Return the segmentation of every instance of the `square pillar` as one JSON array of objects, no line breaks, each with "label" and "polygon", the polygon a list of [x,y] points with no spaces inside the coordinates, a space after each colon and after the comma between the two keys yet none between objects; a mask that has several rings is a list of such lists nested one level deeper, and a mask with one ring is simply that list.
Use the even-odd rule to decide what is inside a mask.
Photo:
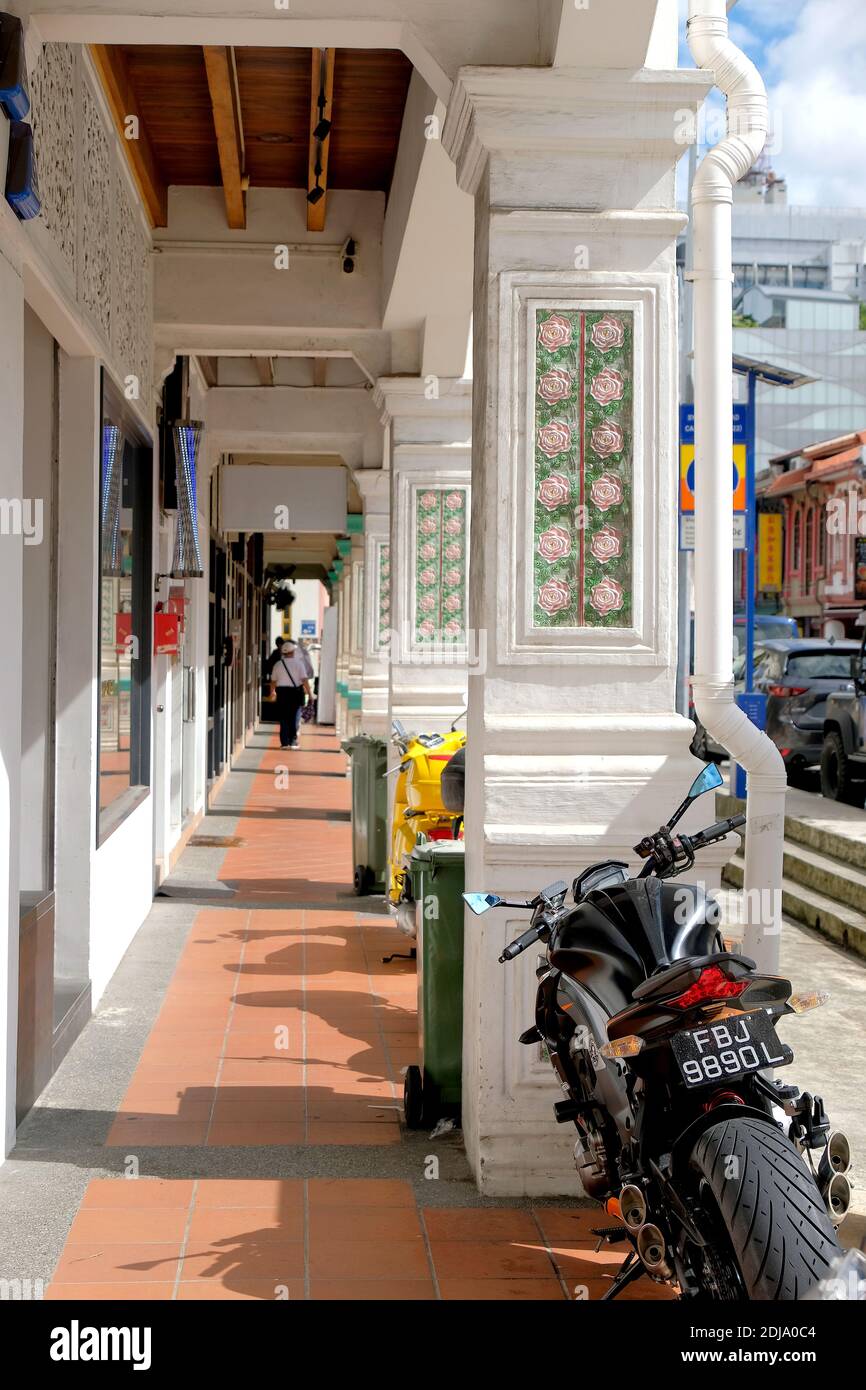
[{"label": "square pillar", "polygon": [[21,276],[0,252],[0,493],[4,508],[0,538],[0,591],[3,595],[3,660],[0,666],[0,934],[0,1003],[3,1009],[0,1036],[0,1094],[3,1122],[2,1161],[14,1145],[16,1128],[17,1046],[19,966],[20,829],[23,654],[22,647],[23,570],[24,462],[24,302]]},{"label": "square pillar", "polygon": [[444,732],[464,708],[468,674],[479,662],[468,618],[471,399],[472,383],[458,378],[380,378],[376,396],[390,440],[391,505],[388,561],[390,621],[380,636],[389,671],[389,724],[396,717],[412,732]]},{"label": "square pillar", "polygon": [[364,506],[363,589],[361,648],[361,703],[360,728],[362,732],[384,739],[388,734],[388,663],[385,655],[391,621],[390,612],[391,577],[390,560],[390,471],[382,468],[357,469],[354,475]]},{"label": "square pillar", "polygon": [[[604,858],[638,861],[631,847],[678,805],[699,767],[688,753],[693,725],[676,714],[676,238],[685,221],[675,202],[678,115],[704,97],[707,79],[697,72],[462,69],[450,103],[442,141],[456,163],[459,183],[476,201],[471,628],[486,637],[486,668],[470,685],[466,787],[467,888],[525,897]],[[496,963],[503,946],[527,927],[525,916],[500,910],[468,921],[466,934],[463,1117],[468,1151],[480,1188],[498,1194],[577,1192],[572,1135],[554,1123],[552,1105],[560,1093],[541,1049],[516,1042],[534,1017],[535,975],[527,957],[506,968]],[[700,865],[703,878],[717,884],[719,871],[711,857]]]},{"label": "square pillar", "polygon": [[364,519],[362,514],[352,514],[347,517],[347,527],[349,532],[350,548],[346,563],[350,578],[350,598],[348,620],[347,705],[347,732],[350,737],[359,732],[361,725],[363,660],[364,578]]}]

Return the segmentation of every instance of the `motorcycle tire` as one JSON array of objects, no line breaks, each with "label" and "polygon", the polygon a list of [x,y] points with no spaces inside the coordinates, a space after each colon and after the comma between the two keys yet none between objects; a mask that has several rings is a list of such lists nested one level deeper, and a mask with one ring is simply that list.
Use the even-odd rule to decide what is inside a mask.
[{"label": "motorcycle tire", "polygon": [[425,1113],[425,1091],[422,1072],[418,1066],[410,1065],[406,1070],[404,1081],[404,1092],[403,1097],[404,1119],[407,1128],[411,1130],[419,1130],[424,1127],[426,1118]]},{"label": "motorcycle tire", "polygon": [[754,1301],[791,1301],[802,1299],[820,1280],[828,1276],[840,1250],[832,1222],[815,1181],[804,1162],[787,1138],[769,1124],[745,1117],[720,1122],[701,1133],[690,1159],[692,1169],[698,1173],[703,1203],[714,1201],[729,1239],[731,1250],[748,1299]]}]

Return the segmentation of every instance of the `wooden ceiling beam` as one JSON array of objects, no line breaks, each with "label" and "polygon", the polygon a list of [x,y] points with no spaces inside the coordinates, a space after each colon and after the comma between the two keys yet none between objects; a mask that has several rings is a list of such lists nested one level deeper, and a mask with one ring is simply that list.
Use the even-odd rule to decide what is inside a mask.
[{"label": "wooden ceiling beam", "polygon": [[[330,132],[324,140],[317,140],[314,132],[321,118],[333,122],[333,100],[335,57],[336,50],[332,48],[325,49],[313,48],[312,55],[308,179],[308,193],[318,185],[326,194],[327,190]],[[316,202],[307,204],[307,230],[312,231],[323,231],[325,226],[327,197],[323,196]],[[324,93],[324,107],[320,108],[319,101],[320,93]],[[317,177],[316,168],[317,160],[321,165],[321,170]]]},{"label": "wooden ceiling beam", "polygon": [[254,360],[261,385],[271,387],[275,385],[275,361],[273,357],[268,357],[256,356]]},{"label": "wooden ceiling beam", "polygon": [[89,45],[89,51],[102,86],[134,180],[140,194],[152,227],[167,227],[167,188],[155,157],[149,136],[141,117],[122,48],[112,45]]},{"label": "wooden ceiling beam", "polygon": [[209,389],[216,387],[218,384],[218,357],[198,355],[197,359],[200,370]]},{"label": "wooden ceiling beam", "polygon": [[239,102],[233,50],[229,47],[204,46],[203,52],[213,113],[228,225],[232,229],[243,230],[246,226],[246,192],[247,182],[244,176],[243,130]]}]

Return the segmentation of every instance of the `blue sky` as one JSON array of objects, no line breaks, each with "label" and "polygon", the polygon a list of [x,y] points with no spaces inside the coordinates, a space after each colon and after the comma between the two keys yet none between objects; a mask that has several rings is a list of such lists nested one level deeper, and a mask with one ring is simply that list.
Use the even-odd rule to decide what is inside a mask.
[{"label": "blue sky", "polygon": [[[752,58],[767,83],[771,123],[770,161],[776,173],[787,178],[790,204],[866,207],[866,0],[739,0],[729,14],[731,38]],[[685,19],[689,0],[680,0],[681,31],[680,64],[694,66],[685,39]]]}]

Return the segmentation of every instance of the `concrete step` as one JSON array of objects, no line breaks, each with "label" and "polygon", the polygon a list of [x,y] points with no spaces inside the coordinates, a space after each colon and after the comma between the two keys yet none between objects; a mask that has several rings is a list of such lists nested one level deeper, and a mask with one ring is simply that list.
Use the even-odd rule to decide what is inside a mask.
[{"label": "concrete step", "polygon": [[[837,859],[847,866],[853,866],[866,872],[866,817],[862,812],[857,816],[852,808],[841,806],[836,816],[832,810],[824,814],[833,804],[815,796],[815,813],[785,814],[785,838],[803,845],[823,855]],[[722,818],[741,813],[745,810],[745,801],[725,793],[716,793],[717,816]]]},{"label": "concrete step", "polygon": [[[786,844],[785,871],[782,883],[782,908],[783,914],[815,930],[846,949],[866,958],[866,917],[854,908],[791,876],[789,870],[791,862]],[[737,853],[725,867],[722,882],[740,889],[744,883],[745,861],[742,853]],[[839,866],[828,860],[834,872]]]}]

